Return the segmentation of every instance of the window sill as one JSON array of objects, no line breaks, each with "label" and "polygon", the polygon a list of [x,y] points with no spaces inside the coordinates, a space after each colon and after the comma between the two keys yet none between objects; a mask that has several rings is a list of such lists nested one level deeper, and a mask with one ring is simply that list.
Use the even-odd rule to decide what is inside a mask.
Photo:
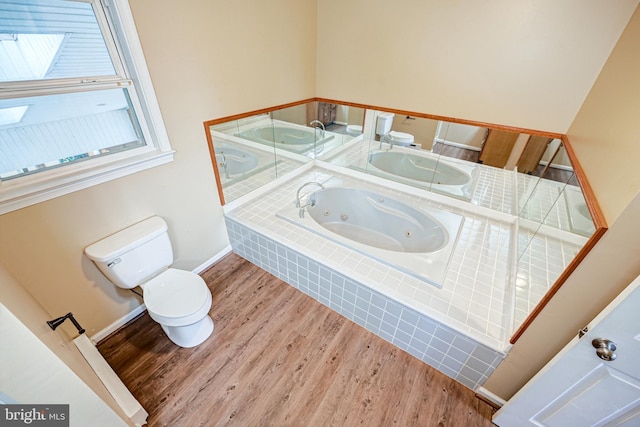
[{"label": "window sill", "polygon": [[168,151],[147,153],[110,163],[83,169],[52,178],[45,178],[25,184],[6,182],[0,184],[0,215],[7,213],[100,184],[145,170],[171,162],[175,151]]}]

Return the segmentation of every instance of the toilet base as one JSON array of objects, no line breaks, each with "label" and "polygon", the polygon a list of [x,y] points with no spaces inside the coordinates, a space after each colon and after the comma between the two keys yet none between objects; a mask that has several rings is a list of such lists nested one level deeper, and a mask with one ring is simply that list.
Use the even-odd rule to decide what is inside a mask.
[{"label": "toilet base", "polygon": [[214,327],[213,321],[209,315],[207,315],[202,319],[194,324],[183,326],[171,326],[161,325],[162,328],[171,341],[180,347],[189,348],[197,346],[203,342],[212,334]]}]

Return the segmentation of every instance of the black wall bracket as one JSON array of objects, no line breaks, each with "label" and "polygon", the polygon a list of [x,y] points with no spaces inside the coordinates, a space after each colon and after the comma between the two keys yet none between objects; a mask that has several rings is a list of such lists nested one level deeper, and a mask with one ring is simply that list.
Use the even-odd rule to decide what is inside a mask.
[{"label": "black wall bracket", "polygon": [[80,324],[76,321],[72,313],[70,312],[64,316],[48,321],[47,322],[48,325],[54,330],[67,319],[70,319],[73,324],[77,329],[79,334],[81,334],[85,333],[85,329],[82,328]]}]

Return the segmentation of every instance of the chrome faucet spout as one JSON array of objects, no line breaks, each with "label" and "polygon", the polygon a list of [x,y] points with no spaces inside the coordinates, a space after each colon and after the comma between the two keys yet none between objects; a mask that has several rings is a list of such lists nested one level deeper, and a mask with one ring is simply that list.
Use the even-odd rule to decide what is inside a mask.
[{"label": "chrome faucet spout", "polygon": [[315,199],[307,200],[307,203],[303,205],[301,201],[301,191],[306,187],[311,185],[315,185],[319,187],[323,190],[326,188],[321,183],[312,181],[302,184],[298,189],[296,195],[296,199],[295,206],[300,209],[298,213],[300,218],[304,218],[304,211],[306,207],[311,206],[315,206]]},{"label": "chrome faucet spout", "polygon": [[325,127],[323,123],[321,121],[317,120],[314,120],[309,123],[310,124],[308,125],[313,127],[314,124],[319,124],[322,130],[321,134],[324,139],[325,135]]},{"label": "chrome faucet spout", "polygon": [[229,179],[230,178],[227,167],[227,160],[225,155],[224,152],[219,152],[221,153],[216,153],[216,157],[220,156],[222,159],[222,161],[218,163],[223,169],[224,170],[225,178]]}]

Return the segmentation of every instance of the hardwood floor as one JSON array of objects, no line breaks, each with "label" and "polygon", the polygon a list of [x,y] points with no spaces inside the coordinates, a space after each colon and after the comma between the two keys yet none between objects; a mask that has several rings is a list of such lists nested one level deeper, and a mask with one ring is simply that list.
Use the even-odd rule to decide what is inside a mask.
[{"label": "hardwood floor", "polygon": [[435,143],[432,148],[432,152],[435,154],[440,154],[445,156],[476,163],[479,159],[480,152],[448,145],[441,143]]},{"label": "hardwood floor", "polygon": [[149,414],[149,426],[211,426],[226,425],[249,426],[491,426],[492,407],[475,397],[472,391],[236,255],[232,253],[202,274],[213,294],[212,317],[215,323],[214,335],[194,349],[179,348],[169,341],[160,328],[146,313],[98,344],[98,349]]}]

